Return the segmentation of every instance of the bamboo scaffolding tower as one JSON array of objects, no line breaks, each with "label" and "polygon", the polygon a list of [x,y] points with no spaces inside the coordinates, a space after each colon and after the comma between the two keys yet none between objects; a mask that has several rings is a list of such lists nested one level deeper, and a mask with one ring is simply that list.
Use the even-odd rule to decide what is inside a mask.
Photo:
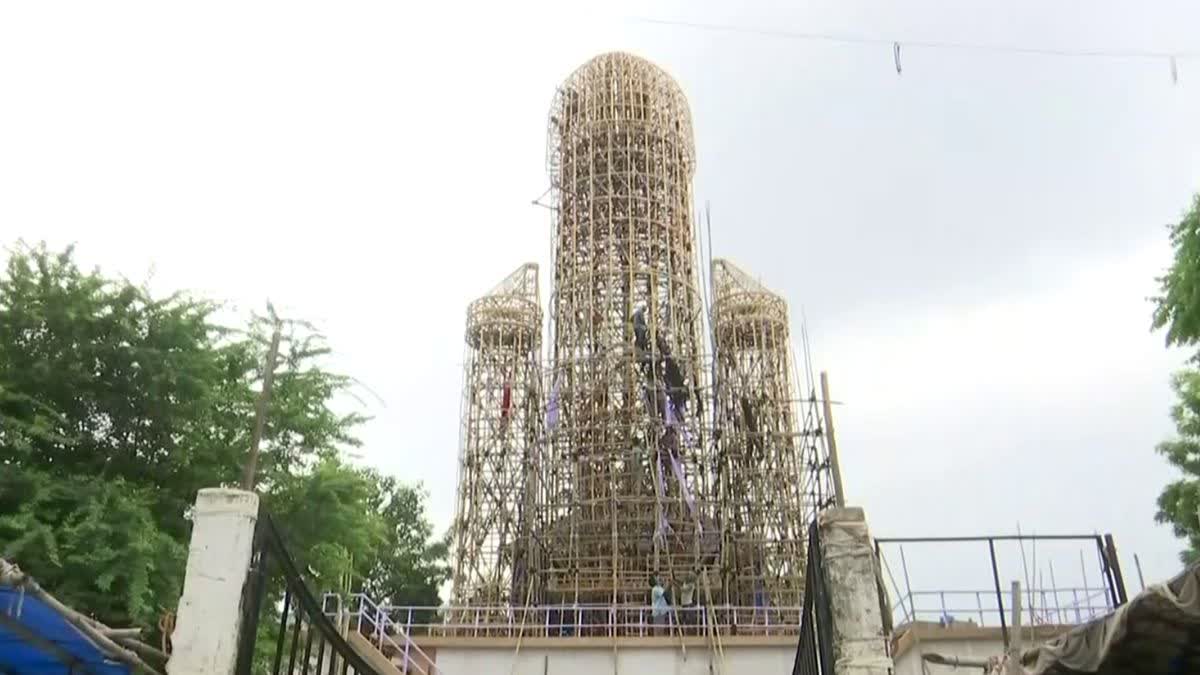
[{"label": "bamboo scaffolding tower", "polygon": [[542,433],[542,372],[541,360],[542,317],[538,284],[538,267],[530,262],[516,270],[491,291],[469,305],[467,315],[458,500],[453,529],[453,600],[455,605],[496,606],[524,604],[534,592],[530,570],[538,566],[536,550],[531,546],[535,515],[533,500],[538,491],[539,449]]},{"label": "bamboo scaffolding tower", "polygon": [[[606,606],[645,609],[656,581],[671,592],[673,605],[701,590],[708,613],[721,605],[754,609],[747,626],[771,624],[770,608],[795,610],[803,604],[807,525],[835,501],[825,417],[809,361],[807,334],[801,324],[802,362],[793,355],[787,303],[727,260],[711,262],[711,308],[701,300],[699,249],[691,209],[695,156],[689,107],[678,85],[660,68],[631,54],[607,53],[592,59],[570,75],[557,91],[549,118],[547,157],[554,214],[547,370],[539,371],[542,330],[536,265],[525,265],[468,309],[458,508],[454,526],[453,604],[477,630],[519,619],[522,632],[530,615],[538,622],[607,621]],[[705,336],[712,338],[712,359],[705,354]]]},{"label": "bamboo scaffolding tower", "polygon": [[811,510],[806,504],[806,469],[802,452],[804,421],[798,414],[796,385],[791,357],[787,303],[725,259],[713,260],[711,275],[714,301],[712,310],[718,398],[715,411],[721,432],[717,450],[721,505],[728,538],[723,553],[728,603],[744,606],[800,606],[804,587],[805,533]]},{"label": "bamboo scaffolding tower", "polygon": [[691,211],[694,152],[690,113],[681,89],[663,70],[640,58],[620,52],[598,56],[578,69],[559,87],[549,120],[548,163],[555,208],[550,391],[553,423],[541,513],[547,599],[552,602],[646,604],[654,577],[666,584],[718,562],[720,539],[710,458],[710,430],[704,422],[704,393],[707,388],[701,338],[702,313]]}]

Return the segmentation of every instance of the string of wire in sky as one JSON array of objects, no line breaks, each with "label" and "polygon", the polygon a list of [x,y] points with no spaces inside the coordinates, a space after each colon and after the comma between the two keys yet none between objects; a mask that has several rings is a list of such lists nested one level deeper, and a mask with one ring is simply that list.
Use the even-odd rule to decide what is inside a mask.
[{"label": "string of wire in sky", "polygon": [[1059,57],[1120,59],[1147,59],[1168,61],[1200,58],[1200,51],[1166,51],[1131,49],[1102,48],[1077,50],[1073,49],[947,41],[932,41],[889,39],[844,34],[792,31],[764,28],[639,17],[632,17],[633,22],[706,31],[744,34],[781,39],[849,44],[883,45],[939,49],[970,50]]}]

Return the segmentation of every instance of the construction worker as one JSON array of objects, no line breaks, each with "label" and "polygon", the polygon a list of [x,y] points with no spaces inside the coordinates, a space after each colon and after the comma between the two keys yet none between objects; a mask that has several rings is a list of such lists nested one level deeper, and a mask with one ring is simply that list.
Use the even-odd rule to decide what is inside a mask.
[{"label": "construction worker", "polygon": [[680,623],[688,625],[693,625],[698,624],[697,605],[695,602],[695,574],[690,573],[685,575],[679,589],[678,603],[680,610]]},{"label": "construction worker", "polygon": [[670,607],[666,599],[666,592],[656,576],[652,580],[651,599],[652,621],[655,627],[655,634],[661,634],[663,627],[667,625],[669,619]]}]

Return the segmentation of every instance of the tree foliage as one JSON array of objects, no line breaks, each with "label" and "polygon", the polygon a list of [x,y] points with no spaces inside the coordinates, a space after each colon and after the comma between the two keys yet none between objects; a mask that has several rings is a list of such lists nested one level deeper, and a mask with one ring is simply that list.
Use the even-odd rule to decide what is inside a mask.
[{"label": "tree foliage", "polygon": [[[248,445],[272,318],[259,316],[234,329],[216,322],[217,303],[179,293],[159,298],[143,287],[78,267],[72,250],[50,251],[44,246],[17,245],[0,276],[0,555],[13,558],[62,600],[110,624],[152,627],[159,613],[176,607],[190,527],[186,516],[199,488],[237,484]],[[297,558],[331,589],[339,576],[349,574],[376,590],[395,589],[397,600],[426,602],[444,580],[444,548],[432,539],[420,491],[344,462],[341,453],[359,443],[354,434],[363,417],[338,413],[332,404],[353,382],[321,366],[329,348],[309,325],[287,322],[260,456],[258,488]]]},{"label": "tree foliage", "polygon": [[43,580],[53,592],[118,625],[151,626],[164,609],[162,601],[180,588],[187,548],[157,526],[152,510],[155,499],[152,491],[117,478],[101,482],[86,476],[57,477],[34,468],[0,474],[0,541],[5,542],[4,552],[29,569],[41,571]]},{"label": "tree foliage", "polygon": [[376,503],[383,525],[384,545],[377,547],[364,568],[362,589],[371,597],[383,602],[436,607],[440,602],[437,589],[449,578],[450,572],[448,565],[449,539],[445,536],[435,541],[431,524],[421,515],[425,508],[425,495],[414,487],[400,483],[388,476],[378,480],[379,490]]},{"label": "tree foliage", "polygon": [[1178,399],[1172,410],[1172,417],[1176,426],[1177,438],[1159,443],[1157,449],[1171,464],[1182,472],[1183,476],[1167,485],[1158,498],[1157,522],[1171,524],[1175,535],[1188,541],[1188,548],[1181,553],[1182,562],[1189,563],[1200,559],[1200,370],[1186,369],[1174,375],[1173,386]]},{"label": "tree foliage", "polygon": [[[1172,418],[1176,427],[1176,438],[1159,444],[1157,450],[1183,475],[1165,487],[1158,499],[1157,521],[1171,525],[1175,534],[1188,542],[1188,548],[1180,554],[1185,563],[1200,560],[1200,370],[1185,368],[1174,376],[1172,384],[1178,400],[1172,408]],[[1195,347],[1200,343],[1200,194],[1196,194],[1189,210],[1179,222],[1171,227],[1170,240],[1174,250],[1173,262],[1164,275],[1158,278],[1160,295],[1154,298],[1153,329],[1165,329],[1167,345]],[[1200,353],[1192,356],[1193,363],[1200,360]]]},{"label": "tree foliage", "polygon": [[1191,207],[1180,221],[1170,227],[1170,241],[1174,251],[1173,262],[1164,275],[1157,279],[1160,294],[1152,299],[1155,304],[1152,323],[1153,330],[1165,329],[1167,345],[1194,346],[1200,341],[1200,193],[1194,196]]}]

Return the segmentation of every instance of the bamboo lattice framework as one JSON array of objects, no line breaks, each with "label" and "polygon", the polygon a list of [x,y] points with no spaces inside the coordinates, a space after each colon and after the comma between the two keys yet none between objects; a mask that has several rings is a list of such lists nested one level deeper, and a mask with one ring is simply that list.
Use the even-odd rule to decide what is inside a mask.
[{"label": "bamboo lattice framework", "polygon": [[741,605],[799,605],[803,600],[806,527],[811,516],[806,482],[811,478],[805,468],[805,421],[798,406],[786,302],[727,260],[716,259],[711,264],[713,333],[717,383],[716,424],[721,431],[717,449],[720,499],[727,538],[723,553],[728,602]]},{"label": "bamboo lattice framework", "polygon": [[[626,53],[610,53],[594,58],[573,73],[558,90],[549,119],[548,162],[555,213],[548,369],[540,370],[541,326],[536,265],[527,264],[468,308],[458,507],[454,523],[453,605],[460,606],[646,605],[655,581],[677,592],[704,579],[704,602],[746,607],[796,607],[802,604],[807,524],[834,501],[824,426],[803,331],[804,361],[799,368],[792,353],[786,302],[725,259],[712,262],[713,306],[705,324],[691,207],[695,163],[690,112],[678,84],[655,65]],[[514,613],[481,614],[470,616],[475,625],[510,622]],[[710,329],[714,356],[707,359],[701,334]]]},{"label": "bamboo lattice framework", "polygon": [[530,570],[538,567],[537,551],[531,544],[542,426],[542,372],[541,359],[542,317],[539,295],[537,265],[530,263],[519,268],[484,296],[469,304],[467,314],[458,499],[453,531],[453,598],[456,605],[504,605],[525,603],[534,590]]},{"label": "bamboo lattice framework", "polygon": [[704,423],[703,393],[707,386],[700,335],[702,321],[691,210],[694,155],[690,113],[681,89],[666,73],[648,61],[622,52],[597,56],[574,72],[557,91],[549,123],[548,162],[555,207],[550,405],[554,407],[542,510],[545,587],[550,602],[645,603],[655,578],[665,584],[688,577],[717,562],[720,536],[712,481],[709,430]]}]

